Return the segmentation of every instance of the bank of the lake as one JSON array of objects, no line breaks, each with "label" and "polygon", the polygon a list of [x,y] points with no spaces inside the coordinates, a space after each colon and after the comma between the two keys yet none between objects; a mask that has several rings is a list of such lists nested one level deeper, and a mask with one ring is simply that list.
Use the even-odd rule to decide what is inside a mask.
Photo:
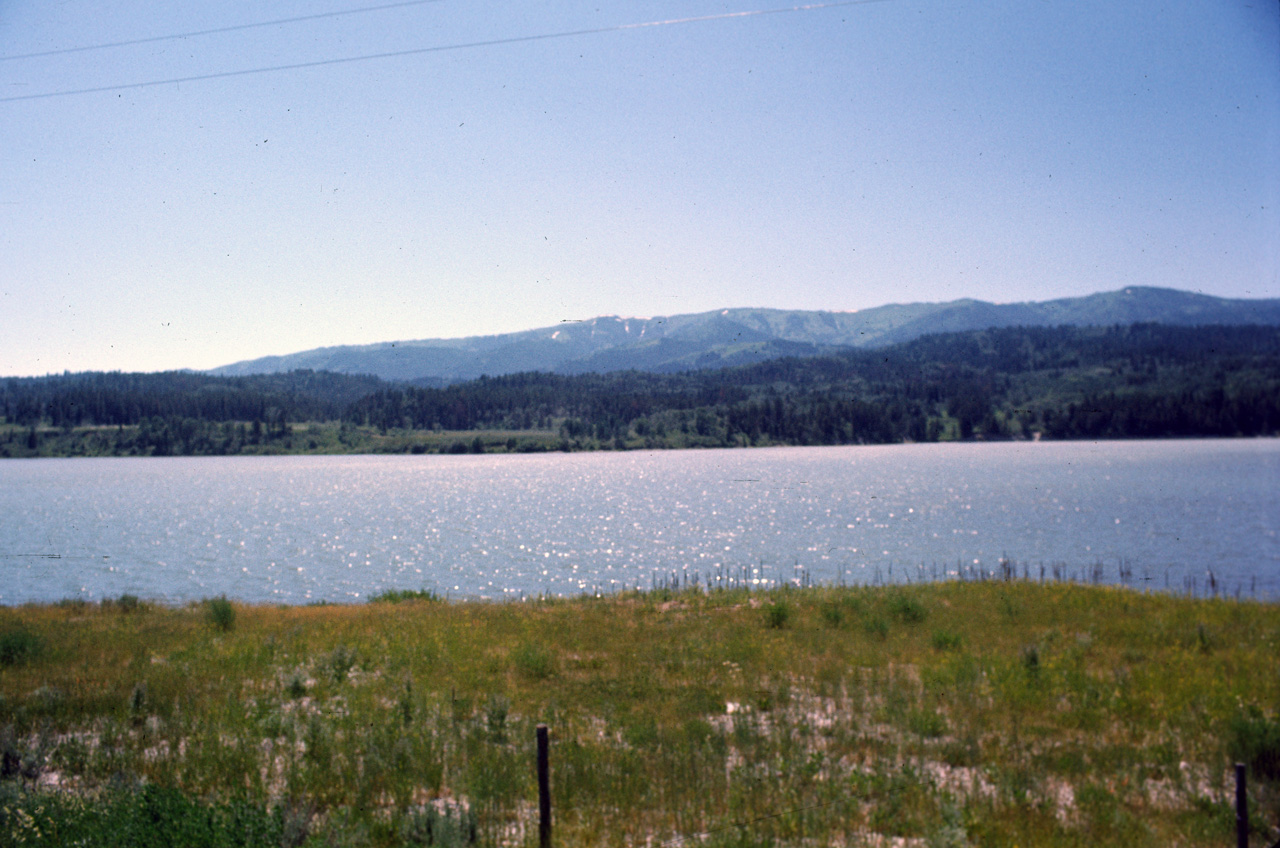
[{"label": "bank of the lake", "polygon": [[217,431],[211,439],[199,445],[187,442],[194,429],[210,430],[206,422],[163,422],[158,425],[81,426],[69,427],[0,425],[0,459],[45,458],[181,456],[275,456],[514,453],[564,452],[601,449],[599,442],[563,439],[554,430],[427,430],[389,429],[327,421],[298,422],[281,429],[255,429],[252,422],[232,422],[211,425]]},{"label": "bank of the lake", "polygon": [[220,601],[167,608],[124,599],[0,608],[0,693],[6,763],[21,764],[4,782],[0,843],[57,845],[111,820],[158,833],[166,819],[200,817],[212,832],[254,821],[266,844],[398,845],[443,843],[443,816],[485,845],[527,845],[536,839],[534,725],[550,726],[556,844],[863,845],[901,836],[904,845],[1224,845],[1232,839],[1230,763],[1244,759],[1253,769],[1251,797],[1261,844],[1278,836],[1280,606],[1263,602],[1188,598],[1109,587],[993,581],[882,587],[627,593],[602,598],[453,603],[408,594],[360,605],[256,606]]}]

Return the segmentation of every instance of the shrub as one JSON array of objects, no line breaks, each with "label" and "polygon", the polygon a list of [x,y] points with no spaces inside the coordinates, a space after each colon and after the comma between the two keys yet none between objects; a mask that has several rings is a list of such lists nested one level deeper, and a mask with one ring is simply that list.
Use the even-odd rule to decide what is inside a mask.
[{"label": "shrub", "polygon": [[866,621],[864,628],[868,635],[881,641],[887,639],[890,627],[888,621],[878,615]]},{"label": "shrub", "polygon": [[1002,593],[998,604],[1000,613],[1005,618],[1010,621],[1015,621],[1021,616],[1022,608],[1006,595]]},{"label": "shrub", "polygon": [[17,627],[0,633],[0,667],[11,667],[25,664],[36,659],[44,651],[44,642],[39,636],[21,627]]},{"label": "shrub", "polygon": [[286,687],[286,691],[290,698],[295,699],[299,699],[306,695],[307,689],[305,680],[300,673],[294,673],[291,677]]},{"label": "shrub", "polygon": [[136,685],[132,691],[129,702],[129,709],[131,720],[135,725],[140,725],[144,720],[147,707],[147,689],[145,681]]},{"label": "shrub", "polygon": [[942,630],[933,632],[931,641],[934,649],[940,651],[945,651],[958,649],[962,643],[962,639],[960,635],[949,631]]},{"label": "shrub", "polygon": [[942,761],[953,767],[969,766],[970,767],[979,765],[982,761],[982,755],[981,744],[975,735],[970,734],[961,738],[949,740],[941,749]]},{"label": "shrub", "polygon": [[1228,724],[1228,747],[1232,758],[1247,765],[1256,776],[1269,780],[1280,779],[1280,721],[1267,718],[1257,706],[1251,705],[1231,718]]},{"label": "shrub", "polygon": [[9,724],[0,729],[0,780],[7,781],[18,777],[21,773],[22,759],[22,753],[19,749],[16,735],[13,725]]},{"label": "shrub", "polygon": [[659,740],[659,733],[656,720],[650,715],[628,717],[622,728],[622,737],[624,742],[634,748],[643,749],[655,747]]},{"label": "shrub", "polygon": [[792,614],[790,606],[784,600],[779,600],[767,604],[764,609],[765,621],[768,628],[775,629],[780,629],[785,628]]},{"label": "shrub", "polygon": [[1026,671],[1033,676],[1038,675],[1041,665],[1040,653],[1037,645],[1027,645],[1022,652],[1022,664]]},{"label": "shrub", "polygon": [[206,602],[206,615],[211,624],[217,629],[224,632],[229,632],[234,628],[236,613],[233,606],[224,595]]},{"label": "shrub", "polygon": [[935,738],[940,737],[945,733],[947,728],[945,720],[942,715],[933,710],[925,709],[918,709],[909,711],[907,718],[907,727],[914,734],[927,738]]},{"label": "shrub", "polygon": [[925,608],[916,600],[908,595],[899,593],[894,595],[890,603],[890,613],[899,620],[908,623],[918,623],[923,621],[927,614]]},{"label": "shrub", "polygon": [[357,659],[355,650],[343,644],[339,644],[331,652],[326,663],[336,683],[340,682],[346,678],[349,672],[356,664]]},{"label": "shrub", "polygon": [[1202,622],[1197,625],[1196,638],[1196,644],[1200,653],[1210,653],[1214,647],[1214,641],[1212,636]]},{"label": "shrub", "polygon": [[138,596],[126,593],[121,595],[114,603],[118,611],[122,613],[133,613],[139,611],[142,607],[142,603]]},{"label": "shrub", "polygon": [[406,675],[404,681],[403,688],[398,703],[398,708],[403,722],[405,726],[409,725],[413,719],[414,709],[412,680],[411,676]]},{"label": "shrub", "polygon": [[0,844],[74,845],[92,848],[126,845],[181,845],[196,848],[234,846],[253,848],[282,845],[282,818],[257,805],[241,802],[207,804],[189,797],[177,790],[150,785],[137,790],[117,790],[92,800],[68,794],[27,791],[11,784],[3,793],[4,816],[0,818]]},{"label": "shrub", "polygon": [[550,651],[541,645],[530,642],[524,642],[515,649],[512,654],[512,661],[517,671],[523,676],[536,680],[545,680],[554,674],[556,669],[555,657]]}]

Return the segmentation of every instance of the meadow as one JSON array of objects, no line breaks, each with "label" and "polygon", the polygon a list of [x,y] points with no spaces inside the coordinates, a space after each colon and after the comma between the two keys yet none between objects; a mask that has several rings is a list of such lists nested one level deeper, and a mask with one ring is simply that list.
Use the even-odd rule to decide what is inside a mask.
[{"label": "meadow", "polygon": [[1102,586],[993,580],[896,586],[654,591],[505,603],[447,602],[425,592],[391,592],[363,605],[249,606],[219,598],[174,609],[135,598],[0,608],[0,845],[129,844],[370,846],[467,844],[524,846],[538,844],[535,725],[549,725],[555,845],[1222,846],[1234,839],[1232,762],[1248,763],[1255,845],[1272,844],[1280,830],[1280,606],[1265,602],[1183,597]]}]

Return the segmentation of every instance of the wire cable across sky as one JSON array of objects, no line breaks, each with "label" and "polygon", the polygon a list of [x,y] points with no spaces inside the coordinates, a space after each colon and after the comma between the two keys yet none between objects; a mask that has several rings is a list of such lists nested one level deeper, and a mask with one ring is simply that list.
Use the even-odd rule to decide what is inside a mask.
[{"label": "wire cable across sky", "polygon": [[[784,13],[817,11],[824,9],[886,2],[890,0],[839,0],[832,2],[730,12],[699,16],[613,25],[609,26],[458,43],[277,65],[136,82],[5,97],[0,97],[0,103],[24,101],[127,90],[322,67],[450,51],[481,48],[682,24],[689,24]],[[122,44],[141,43],[133,40]],[[266,25],[255,24],[242,27]]]},{"label": "wire cable across sky", "polygon": [[122,47],[226,33],[252,29],[375,12],[442,2],[442,0],[404,0],[400,2],[292,17],[170,34],[88,45],[54,49],[45,51],[0,56],[0,61],[7,61],[37,58]]}]

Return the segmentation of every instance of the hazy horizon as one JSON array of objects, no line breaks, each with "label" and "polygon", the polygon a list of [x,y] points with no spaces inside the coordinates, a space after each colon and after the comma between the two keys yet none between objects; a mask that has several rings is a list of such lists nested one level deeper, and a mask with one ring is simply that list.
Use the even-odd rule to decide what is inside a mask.
[{"label": "hazy horizon", "polygon": [[[285,358],[300,354],[330,350],[391,347],[401,344],[417,344],[427,342],[445,342],[479,338],[489,338],[516,335],[553,329],[557,324],[525,327],[497,333],[466,336],[387,339],[357,343],[324,344],[302,350],[282,351],[199,369],[180,366],[165,367],[137,373],[154,373],[184,371],[199,373],[216,371],[249,362]],[[887,303],[861,309],[841,310],[791,310],[781,307],[730,306],[693,313],[677,313],[647,316],[604,314],[586,318],[561,321],[559,325],[571,323],[588,323],[601,320],[636,321],[647,321],[742,311],[808,312],[852,315],[883,308],[906,307],[925,305],[947,305],[966,302],[987,303],[998,306],[1023,304],[1032,305],[1063,300],[1063,298],[1048,298],[1042,301],[984,301],[971,298],[961,297],[950,301]],[[0,374],[0,378],[36,378],[71,373],[100,373],[105,370],[118,371],[122,369],[67,369],[62,372],[50,372],[46,374]],[[1097,292],[1082,296],[1114,294],[1141,287],[1126,287],[1108,292]],[[1203,293],[1159,287],[1164,291],[1197,295]],[[1277,298],[1240,298],[1226,300],[1251,301],[1271,301]]]}]

